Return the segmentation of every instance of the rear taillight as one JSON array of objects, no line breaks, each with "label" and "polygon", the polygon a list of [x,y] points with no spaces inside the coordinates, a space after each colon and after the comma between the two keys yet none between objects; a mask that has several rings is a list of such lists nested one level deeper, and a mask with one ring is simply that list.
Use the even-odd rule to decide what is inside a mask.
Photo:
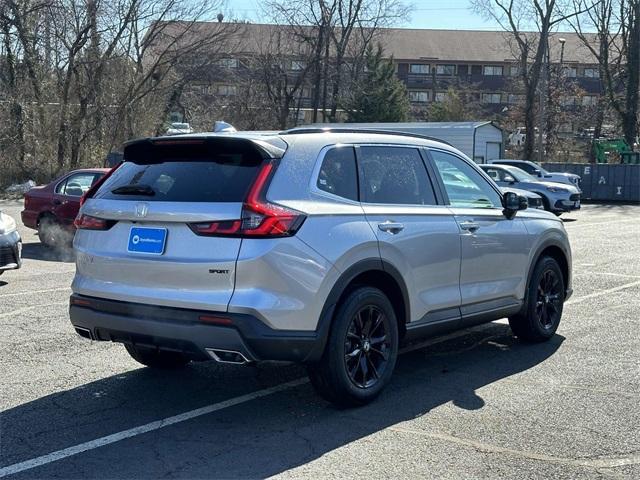
[{"label": "rear taillight", "polygon": [[274,172],[274,163],[267,163],[261,169],[244,202],[240,219],[197,223],[188,224],[193,232],[201,236],[220,236],[266,238],[275,237],[285,237],[294,235],[307,217],[297,211],[267,202],[265,194],[267,186]]},{"label": "rear taillight", "polygon": [[94,184],[83,194],[80,200],[80,207],[84,204],[87,199],[91,198],[100,187],[115,171],[123,163],[121,162],[115,166],[110,170]]},{"label": "rear taillight", "polygon": [[113,220],[107,220],[91,216],[84,214],[79,214],[74,221],[74,225],[76,229],[83,230],[106,230],[110,229],[117,222]]}]

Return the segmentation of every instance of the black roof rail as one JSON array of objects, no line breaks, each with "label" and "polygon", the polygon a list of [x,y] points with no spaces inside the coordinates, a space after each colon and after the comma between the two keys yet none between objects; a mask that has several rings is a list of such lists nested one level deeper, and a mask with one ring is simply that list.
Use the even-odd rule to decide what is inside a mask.
[{"label": "black roof rail", "polygon": [[363,133],[385,135],[392,135],[409,137],[433,141],[445,144],[453,147],[453,145],[448,142],[438,138],[419,134],[402,131],[378,129],[372,128],[344,128],[340,127],[336,128],[330,127],[310,127],[306,128],[295,128],[282,131],[277,134],[282,135],[304,134],[315,133]]}]

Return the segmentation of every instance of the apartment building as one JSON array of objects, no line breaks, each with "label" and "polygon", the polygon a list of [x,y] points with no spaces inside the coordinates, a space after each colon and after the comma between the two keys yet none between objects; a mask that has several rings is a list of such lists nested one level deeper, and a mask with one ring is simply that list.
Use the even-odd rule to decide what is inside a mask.
[{"label": "apartment building", "polygon": [[[509,34],[499,31],[446,30],[421,29],[385,29],[379,38],[387,55],[393,58],[398,78],[405,83],[413,110],[428,109],[431,103],[445,100],[449,88],[461,89],[488,112],[502,112],[514,105],[523,103],[523,93],[519,88],[517,80],[520,74],[515,47]],[[599,70],[594,58],[575,33],[553,33],[550,38],[548,62],[553,81],[573,85],[561,99],[563,108],[591,107],[597,103],[600,93]],[[252,56],[259,55],[267,39],[272,38],[282,27],[260,24],[242,24],[242,43],[236,52],[218,63],[220,70],[193,83],[194,88],[223,102],[241,94],[236,83],[251,74],[247,64]],[[311,86],[305,85],[299,89],[294,111],[297,123],[307,123],[312,120],[309,114],[313,93]],[[280,59],[281,66],[293,78],[305,69],[306,65],[296,54],[296,48],[292,45],[290,57]],[[207,23],[199,24],[199,30],[206,32]]]}]

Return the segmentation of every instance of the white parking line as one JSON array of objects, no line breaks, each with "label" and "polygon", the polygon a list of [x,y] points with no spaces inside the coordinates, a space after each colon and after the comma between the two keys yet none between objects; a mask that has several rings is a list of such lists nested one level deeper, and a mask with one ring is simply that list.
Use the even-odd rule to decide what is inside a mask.
[{"label": "white parking line", "polygon": [[21,292],[0,295],[0,298],[12,297],[14,296],[29,295],[33,294],[53,292],[60,291],[69,291],[71,287],[59,287],[61,288],[56,288],[40,290],[32,290]]},{"label": "white parking line", "polygon": [[32,305],[5,312],[0,313],[0,318],[5,317],[12,316],[17,314],[26,312],[37,308],[48,307],[53,306],[68,305],[69,301],[64,301],[62,302],[55,302],[51,303],[43,304]]},{"label": "white parking line", "polygon": [[566,306],[575,304],[580,303],[586,300],[599,297],[607,294],[612,293],[640,285],[640,281],[637,281],[625,284],[619,286],[604,290],[572,299],[568,300],[564,305]]},{"label": "white parking line", "polygon": [[307,377],[288,382],[272,387],[247,394],[180,414],[106,436],[57,451],[29,460],[0,468],[0,478],[27,470],[53,462],[126,439],[205,415],[244,403],[298,386],[308,382]]}]

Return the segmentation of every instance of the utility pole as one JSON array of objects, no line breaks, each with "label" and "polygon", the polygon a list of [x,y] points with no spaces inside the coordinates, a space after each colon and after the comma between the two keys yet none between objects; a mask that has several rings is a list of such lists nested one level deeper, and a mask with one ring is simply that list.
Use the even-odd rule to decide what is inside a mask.
[{"label": "utility pole", "polygon": [[544,157],[543,134],[545,129],[546,119],[546,114],[545,109],[547,94],[547,82],[548,60],[548,32],[541,36],[540,41],[543,42],[543,52],[542,71],[540,77],[539,108],[540,109],[538,127],[538,163],[542,164]]}]

